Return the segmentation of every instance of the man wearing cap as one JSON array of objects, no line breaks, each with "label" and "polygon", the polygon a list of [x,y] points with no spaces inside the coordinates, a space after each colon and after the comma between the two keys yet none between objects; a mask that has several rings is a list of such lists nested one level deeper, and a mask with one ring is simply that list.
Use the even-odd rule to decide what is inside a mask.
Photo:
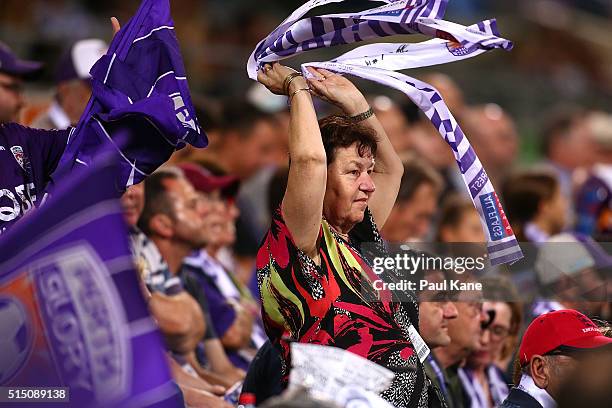
[{"label": "man wearing cap", "polygon": [[102,39],[85,39],[75,43],[61,58],[56,71],[55,79],[57,84],[55,97],[49,108],[32,122],[32,127],[44,129],[64,129],[77,124],[91,96],[90,70],[97,60],[106,53],[107,45]]},{"label": "man wearing cap", "polygon": [[599,349],[612,344],[612,339],[605,336],[600,332],[596,324],[584,315],[575,310],[567,309],[551,312],[541,315],[530,324],[525,333],[519,349],[518,362],[520,370],[514,378],[515,385],[501,407],[506,408],[553,408],[558,405],[561,388],[577,365],[576,357],[589,350]]},{"label": "man wearing cap", "polygon": [[[74,128],[63,130],[48,130],[28,128],[14,122],[22,106],[21,91],[21,79],[35,74],[41,67],[40,63],[18,59],[6,45],[0,42],[0,234],[31,210],[42,202],[44,189],[51,180],[51,175],[55,170],[65,149],[69,136]],[[120,24],[114,16],[111,20],[114,35],[120,30]]]},{"label": "man wearing cap", "polygon": [[22,60],[17,57],[8,46],[0,41],[0,124],[8,123],[17,121],[19,112],[23,105],[22,92],[22,81],[31,77],[41,71],[42,64],[38,62]]},{"label": "man wearing cap", "polygon": [[42,65],[36,62],[19,60],[6,45],[0,43],[0,234],[21,217],[40,203],[42,190],[49,181],[49,177],[57,165],[65,148],[69,132],[68,130],[50,131],[27,128],[13,122],[18,119],[18,114],[23,104],[21,93],[22,80],[38,72]]}]

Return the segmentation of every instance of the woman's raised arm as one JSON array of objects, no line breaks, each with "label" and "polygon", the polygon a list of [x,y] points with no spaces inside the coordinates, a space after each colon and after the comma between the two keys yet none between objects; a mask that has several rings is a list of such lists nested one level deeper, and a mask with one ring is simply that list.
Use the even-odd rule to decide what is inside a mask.
[{"label": "woman's raised arm", "polygon": [[316,115],[307,83],[303,77],[290,68],[275,63],[271,65],[266,64],[258,73],[258,80],[274,93],[288,95],[290,104],[289,150],[290,160],[290,166],[287,187],[282,204],[283,216],[296,245],[313,259],[317,260],[317,241],[321,223],[324,196],[326,187],[327,171],[326,156]]}]

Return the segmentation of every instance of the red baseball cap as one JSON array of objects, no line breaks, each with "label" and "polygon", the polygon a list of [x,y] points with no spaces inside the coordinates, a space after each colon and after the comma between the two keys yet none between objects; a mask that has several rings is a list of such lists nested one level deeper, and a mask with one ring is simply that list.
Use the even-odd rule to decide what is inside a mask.
[{"label": "red baseball cap", "polygon": [[207,169],[197,164],[191,163],[182,163],[177,166],[183,171],[185,176],[195,189],[205,193],[209,193],[219,189],[226,196],[235,196],[239,186],[239,181],[237,177],[228,175],[226,176],[218,176],[214,175]]},{"label": "red baseball cap", "polygon": [[562,346],[578,349],[595,349],[612,343],[612,339],[603,335],[596,324],[583,314],[575,310],[568,309],[549,312],[539,316],[528,327],[523,337],[519,351],[520,365],[524,366],[530,361],[533,355],[543,355],[557,349]]}]

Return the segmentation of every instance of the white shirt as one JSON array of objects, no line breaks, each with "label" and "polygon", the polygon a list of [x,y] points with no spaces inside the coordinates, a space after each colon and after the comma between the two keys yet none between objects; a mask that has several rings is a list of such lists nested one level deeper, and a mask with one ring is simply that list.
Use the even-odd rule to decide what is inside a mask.
[{"label": "white shirt", "polygon": [[523,374],[520,382],[517,388],[521,390],[529,395],[537,401],[544,408],[556,408],[557,406],[555,401],[546,390],[540,388],[536,385],[531,377],[525,374]]}]

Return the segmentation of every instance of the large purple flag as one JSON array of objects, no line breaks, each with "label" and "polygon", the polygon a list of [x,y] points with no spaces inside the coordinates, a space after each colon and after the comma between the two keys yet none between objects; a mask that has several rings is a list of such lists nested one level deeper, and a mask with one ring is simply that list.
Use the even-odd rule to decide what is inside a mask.
[{"label": "large purple flag", "polygon": [[206,136],[199,126],[189,92],[184,66],[175,34],[168,0],[143,0],[136,14],[115,36],[107,53],[91,69],[93,88],[92,97],[74,132],[69,139],[66,150],[52,178],[55,185],[74,169],[93,162],[103,149],[117,150],[121,158],[117,184],[124,188],[140,181],[166,161],[175,150],[189,143],[197,147],[204,147],[208,144]]},{"label": "large purple flag", "polygon": [[[31,392],[25,396],[42,398],[40,390],[51,390],[51,406],[98,407],[182,407],[182,398],[177,387],[171,380],[161,337],[143,299],[128,244],[127,233],[114,182],[119,168],[115,162],[101,157],[95,164],[63,181],[45,205],[33,211],[0,238],[0,386],[21,387],[37,387],[39,394]],[[68,387],[67,395],[50,387]],[[63,394],[70,403],[58,401]]]}]

